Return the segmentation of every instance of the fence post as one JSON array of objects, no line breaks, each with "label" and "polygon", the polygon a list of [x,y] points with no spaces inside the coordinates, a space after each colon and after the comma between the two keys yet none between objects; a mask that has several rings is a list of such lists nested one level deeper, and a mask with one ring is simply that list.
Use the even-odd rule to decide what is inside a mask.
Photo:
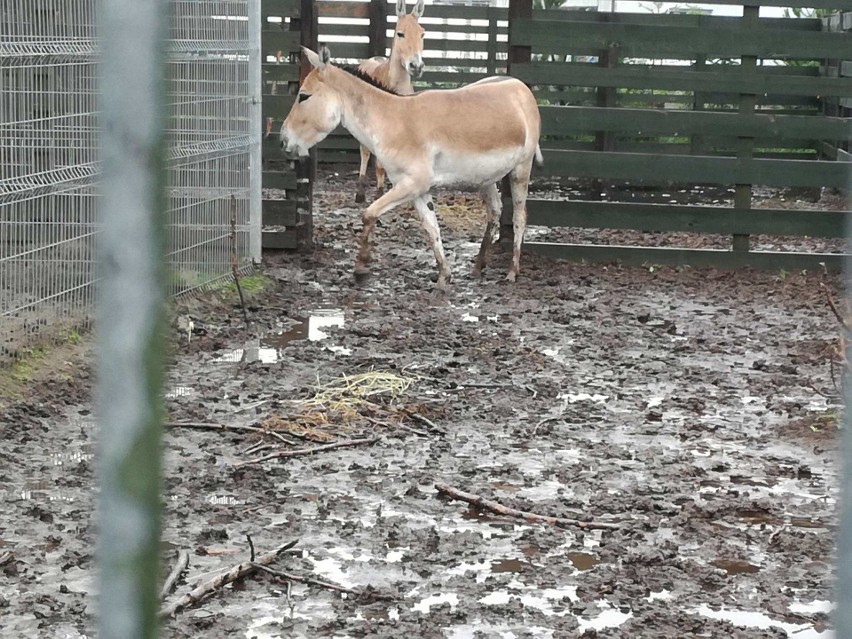
[{"label": "fence post", "polygon": [[[509,33],[508,42],[507,76],[512,74],[512,65],[531,62],[531,46],[520,46],[513,43],[513,25],[516,20],[532,18],[533,0],[509,0],[508,15],[508,29]],[[513,210],[511,195],[510,179],[507,175],[501,182],[502,211],[500,228],[499,243],[512,243],[514,235],[512,222]]]},{"label": "fence post", "polygon": [[[317,165],[317,146],[309,151],[309,157],[296,162],[297,189],[296,194],[299,216],[300,242],[307,250],[313,246],[313,187],[316,179]],[[307,47],[314,51],[318,51],[318,23],[315,0],[301,0],[300,40],[301,46]],[[311,67],[304,55],[300,53],[300,85],[310,71]]]},{"label": "fence post", "polygon": [[157,634],[160,498],[160,470],[161,392],[164,328],[164,243],[165,179],[164,163],[166,71],[164,57],[169,1],[112,0],[101,5],[102,69],[102,164],[103,168],[102,233],[100,249],[101,286],[99,307],[97,411],[99,424],[99,518],[98,635],[103,639],[154,638]]},{"label": "fence post", "polygon": [[249,128],[252,138],[249,163],[250,167],[249,188],[249,255],[252,260],[259,263],[262,258],[262,176],[263,172],[262,151],[262,68],[260,0],[248,0],[249,67],[248,76],[248,93],[250,116]]},{"label": "fence post", "polygon": [[[752,202],[752,184],[747,184],[735,183],[734,208],[742,210],[750,210]],[[737,154],[738,162],[741,168],[746,164],[750,165],[754,155],[754,137],[739,137],[737,143]],[[745,26],[757,29],[759,20],[759,5],[746,3],[743,7],[743,15],[742,20]],[[758,95],[741,93],[739,103],[739,114],[754,114]],[[732,249],[736,252],[748,252],[750,247],[750,235],[734,234],[732,240]],[[744,73],[755,73],[757,68],[757,56],[743,55],[741,59],[741,68]]]},{"label": "fence post", "polygon": [[369,57],[381,56],[385,58],[387,46],[387,30],[388,4],[386,0],[370,0],[369,11],[369,16],[370,22],[368,28],[369,43],[368,45]]}]

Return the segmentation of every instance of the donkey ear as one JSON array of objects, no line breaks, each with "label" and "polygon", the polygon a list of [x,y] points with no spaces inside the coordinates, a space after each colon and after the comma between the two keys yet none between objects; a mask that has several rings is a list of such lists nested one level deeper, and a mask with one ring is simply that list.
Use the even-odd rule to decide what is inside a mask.
[{"label": "donkey ear", "polygon": [[396,4],[396,8],[397,16],[401,17],[406,14],[406,0],[397,0]]},{"label": "donkey ear", "polygon": [[323,65],[329,64],[331,59],[331,55],[330,50],[327,46],[323,45],[320,49],[319,53],[321,61],[322,61]]},{"label": "donkey ear", "polygon": [[411,14],[416,18],[414,19],[418,19],[423,15],[425,3],[425,0],[418,0]]},{"label": "donkey ear", "polygon": [[321,56],[315,52],[308,48],[303,46],[302,50],[305,56],[309,62],[314,68],[321,69],[325,66],[325,63],[321,60]]}]

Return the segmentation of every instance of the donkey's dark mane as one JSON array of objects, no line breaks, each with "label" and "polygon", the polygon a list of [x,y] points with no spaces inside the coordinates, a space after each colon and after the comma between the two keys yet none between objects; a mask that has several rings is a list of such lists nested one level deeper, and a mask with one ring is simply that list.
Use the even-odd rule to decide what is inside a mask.
[{"label": "donkey's dark mane", "polygon": [[339,68],[376,88],[393,95],[405,97],[397,91],[387,86],[383,83],[374,78],[356,66],[348,65],[342,65],[337,68]]}]

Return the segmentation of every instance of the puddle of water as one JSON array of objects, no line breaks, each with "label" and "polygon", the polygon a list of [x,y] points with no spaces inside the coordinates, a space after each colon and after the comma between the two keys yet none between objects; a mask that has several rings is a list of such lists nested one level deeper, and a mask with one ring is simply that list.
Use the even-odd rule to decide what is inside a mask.
[{"label": "puddle of water", "polygon": [[593,618],[577,617],[580,632],[582,633],[589,629],[598,630],[620,626],[626,621],[633,616],[632,611],[625,613],[617,609],[611,607],[605,602],[602,601],[597,604],[604,608],[600,614]]},{"label": "puddle of water", "polygon": [[[509,589],[497,590],[479,599],[480,603],[491,606],[503,606],[510,602],[512,598],[517,598],[526,607],[533,608],[548,616],[565,616],[571,612],[562,605],[563,600],[577,601],[576,586],[538,590],[534,587],[525,585],[518,581],[512,581],[509,585]],[[535,590],[535,592],[523,592],[526,590]],[[510,590],[521,592],[510,592]]]},{"label": "puddle of water", "polygon": [[578,571],[585,571],[591,569],[602,561],[593,555],[586,553],[575,552],[567,554],[567,557]]},{"label": "puddle of water", "polygon": [[428,596],[412,606],[412,610],[424,614],[429,614],[431,607],[438,606],[448,603],[453,610],[459,603],[458,595],[454,593],[441,593]]},{"label": "puddle of water", "polygon": [[179,397],[183,397],[191,395],[193,393],[193,389],[189,386],[175,385],[170,390],[165,393],[165,399],[175,399]]},{"label": "puddle of water", "polygon": [[[311,341],[323,341],[328,339],[332,336],[323,329],[334,327],[343,327],[345,323],[345,312],[341,309],[316,309],[306,318],[297,322],[294,326],[285,331],[279,333],[268,335],[258,340],[251,340],[243,348],[235,349],[214,360],[220,363],[232,363],[247,362],[276,363],[281,355],[281,350],[293,342],[306,340]],[[334,345],[326,345],[325,349],[348,356],[352,351],[345,347]]]},{"label": "puddle of water", "polygon": [[525,563],[518,559],[504,559],[502,560],[496,560],[491,562],[490,569],[492,573],[521,573],[525,568]]},{"label": "puddle of water", "polygon": [[834,609],[834,603],[828,600],[815,600],[811,602],[795,601],[789,605],[790,612],[804,614],[827,613],[831,613]]},{"label": "puddle of water", "polygon": [[245,502],[229,495],[224,495],[210,494],[205,498],[205,502],[212,505],[222,505],[231,506],[244,505]]},{"label": "puddle of water", "polygon": [[95,458],[95,444],[86,444],[75,450],[69,452],[51,453],[48,456],[53,466],[61,466],[81,463],[90,461]]},{"label": "puddle of water", "polygon": [[743,560],[718,559],[710,562],[712,565],[726,571],[728,575],[749,574],[757,573],[760,569],[760,567]]},{"label": "puddle of water", "polygon": [[706,604],[701,604],[698,608],[691,611],[691,612],[708,618],[727,621],[738,626],[765,630],[773,627],[780,628],[786,632],[788,636],[797,639],[833,639],[834,635],[833,631],[818,632],[811,624],[794,624],[776,620],[763,613],[722,608],[716,611]]},{"label": "puddle of water", "polygon": [[474,637],[484,636],[502,639],[516,639],[520,636],[528,637],[529,636],[541,639],[551,639],[555,636],[553,630],[544,627],[524,625],[522,629],[505,623],[499,625],[480,620],[476,620],[471,623],[443,628],[446,639],[470,639]]}]

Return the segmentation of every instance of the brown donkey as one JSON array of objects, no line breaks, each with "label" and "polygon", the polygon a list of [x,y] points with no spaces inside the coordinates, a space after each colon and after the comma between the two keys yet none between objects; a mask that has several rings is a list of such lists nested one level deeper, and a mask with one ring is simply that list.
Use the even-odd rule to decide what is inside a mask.
[{"label": "brown donkey", "polygon": [[[414,93],[411,79],[420,77],[423,71],[424,65],[422,57],[425,31],[418,22],[423,13],[424,0],[418,0],[411,14],[406,14],[406,0],[396,0],[397,21],[391,49],[390,58],[376,57],[365,60],[359,65],[359,69],[399,95],[409,95]],[[366,176],[371,152],[362,144],[359,151],[361,159],[356,197],[356,203],[363,203],[366,199]],[[375,165],[378,196],[384,192],[385,171],[377,159]]]},{"label": "brown donkey", "polygon": [[540,116],[533,93],[519,80],[505,76],[488,78],[459,89],[426,91],[408,96],[397,95],[358,70],[332,66],[328,48],[322,47],[319,54],[303,49],[313,68],[306,78],[280,132],[281,145],[288,156],[303,156],[340,124],[381,161],[394,186],[362,212],[363,228],[355,268],[356,276],[367,274],[370,257],[370,243],[377,217],[403,203],[413,202],[432,247],[438,267],[438,286],[444,288],[450,277],[434,207],[429,192],[433,185],[479,189],[487,208],[487,226],[473,270],[478,273],[486,265],[488,254],[500,218],[501,204],[496,182],[509,174],[513,204],[514,248],[507,279],[514,282],[519,270],[520,251],[526,224],[526,201],[532,161],[542,162],[539,146]]}]

